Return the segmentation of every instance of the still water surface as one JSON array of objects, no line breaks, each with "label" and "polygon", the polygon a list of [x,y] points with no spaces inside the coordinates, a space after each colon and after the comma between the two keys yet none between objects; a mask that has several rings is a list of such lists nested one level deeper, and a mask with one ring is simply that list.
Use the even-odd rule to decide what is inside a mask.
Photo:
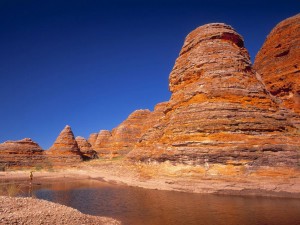
[{"label": "still water surface", "polygon": [[210,195],[153,190],[108,184],[104,182],[85,180],[87,181],[69,182],[63,182],[34,185],[32,190],[24,188],[23,195],[33,195],[38,198],[60,203],[75,208],[84,213],[88,214],[112,217],[120,220],[126,225],[214,225],[300,225],[300,199],[267,198],[259,197],[250,197],[228,196]]}]

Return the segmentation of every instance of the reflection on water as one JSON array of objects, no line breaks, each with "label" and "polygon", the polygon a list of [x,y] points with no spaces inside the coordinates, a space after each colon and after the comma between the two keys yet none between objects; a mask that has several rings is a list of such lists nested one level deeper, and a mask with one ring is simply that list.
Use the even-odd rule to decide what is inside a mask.
[{"label": "reflection on water", "polygon": [[[294,199],[268,198],[206,195],[165,191],[152,190],[107,184],[102,182],[88,180],[77,182],[68,182],[53,183],[38,185],[33,185],[31,192],[22,191],[24,193],[33,194],[38,198],[48,200],[70,206],[88,214],[112,217],[121,220],[124,224],[137,225],[174,225],[178,224],[191,225],[234,225],[238,224],[245,225],[261,225],[265,224],[292,225],[300,225],[300,199]],[[28,190],[28,186],[23,188]]]}]

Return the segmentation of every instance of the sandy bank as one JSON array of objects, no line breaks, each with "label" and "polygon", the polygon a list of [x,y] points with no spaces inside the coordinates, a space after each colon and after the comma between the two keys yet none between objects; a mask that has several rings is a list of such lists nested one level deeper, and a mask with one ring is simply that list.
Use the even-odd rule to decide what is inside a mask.
[{"label": "sandy bank", "polygon": [[[300,198],[300,180],[299,171],[289,170],[290,169],[277,171],[268,169],[257,171],[247,174],[230,173],[226,174],[218,174],[217,167],[211,167],[209,171],[203,172],[203,168],[193,166],[181,165],[174,166],[169,164],[156,164],[152,165],[140,164],[133,164],[120,160],[96,160],[82,163],[73,168],[57,168],[53,171],[38,171],[34,172],[34,182],[49,182],[70,181],[86,179],[100,180],[121,185],[133,186],[151,189],[179,191],[185,192],[219,194],[239,195],[266,196]],[[29,171],[11,171],[7,172],[0,172],[0,181],[8,180],[29,179]]]},{"label": "sandy bank", "polygon": [[43,224],[68,224],[77,225],[88,224],[113,225],[122,224],[118,221],[110,218],[87,215],[82,213],[75,209],[65,206],[47,201],[30,198],[16,198],[0,196],[0,224],[26,224],[30,225]]}]

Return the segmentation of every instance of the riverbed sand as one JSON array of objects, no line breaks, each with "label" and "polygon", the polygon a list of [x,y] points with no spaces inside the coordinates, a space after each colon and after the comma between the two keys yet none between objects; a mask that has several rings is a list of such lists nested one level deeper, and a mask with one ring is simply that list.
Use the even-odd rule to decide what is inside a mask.
[{"label": "riverbed sand", "polygon": [[[71,168],[51,168],[51,170],[42,170],[33,172],[35,181],[42,182],[58,182],[60,181],[90,179],[104,181],[121,185],[133,186],[151,189],[179,191],[197,193],[225,194],[236,195],[270,196],[300,198],[300,175],[298,171],[288,169],[279,171],[266,169],[246,174],[231,173],[219,175],[216,167],[212,168],[208,171],[204,171],[202,167],[198,167],[185,165],[172,165],[168,163],[156,164],[133,164],[123,160],[94,160],[79,164]],[[0,172],[0,181],[7,180],[29,179],[30,170]]]},{"label": "riverbed sand", "polygon": [[79,225],[88,224],[111,225],[117,225],[122,223],[111,218],[94,216],[84,214],[75,209],[62,205],[55,203],[50,202],[43,200],[30,198],[10,197],[0,196],[0,224],[17,224],[32,225],[47,224],[51,225],[56,224],[66,224]]}]

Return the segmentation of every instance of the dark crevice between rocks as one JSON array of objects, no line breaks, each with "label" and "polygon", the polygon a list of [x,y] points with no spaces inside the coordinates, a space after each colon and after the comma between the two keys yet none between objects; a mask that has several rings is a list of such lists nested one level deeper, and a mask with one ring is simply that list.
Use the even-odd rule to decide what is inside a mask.
[{"label": "dark crevice between rocks", "polygon": [[289,54],[289,50],[286,50],[274,56],[276,57],[280,57],[285,56]]},{"label": "dark crevice between rocks", "polygon": [[[221,34],[216,34],[210,37],[205,39],[201,39],[198,41],[194,43],[190,44],[189,43],[189,47],[187,47],[188,45],[184,46],[182,50],[180,53],[180,56],[184,55],[192,49],[199,44],[204,41],[206,41],[209,39],[220,39],[229,41],[233,43],[239,47],[242,48],[244,48],[244,40],[237,34],[232,33],[228,32],[225,32]],[[186,46],[187,48],[184,50],[183,50]]]},{"label": "dark crevice between rocks", "polygon": [[244,46],[244,42],[239,35],[238,35],[231,33],[226,33],[226,32],[222,34],[220,38],[224,40],[228,40],[232,42],[238,46],[238,47],[243,48]]},{"label": "dark crevice between rocks", "polygon": [[289,93],[293,90],[292,89],[291,87],[285,87],[272,91],[270,91],[272,95],[276,96],[280,94],[281,93]]},{"label": "dark crevice between rocks", "polygon": [[266,85],[262,79],[260,74],[256,72],[255,71],[255,75],[257,79],[261,84],[264,88],[264,93],[268,95],[273,102],[277,104],[281,104],[282,103],[280,99],[275,96],[277,95],[268,90],[267,86]]}]

